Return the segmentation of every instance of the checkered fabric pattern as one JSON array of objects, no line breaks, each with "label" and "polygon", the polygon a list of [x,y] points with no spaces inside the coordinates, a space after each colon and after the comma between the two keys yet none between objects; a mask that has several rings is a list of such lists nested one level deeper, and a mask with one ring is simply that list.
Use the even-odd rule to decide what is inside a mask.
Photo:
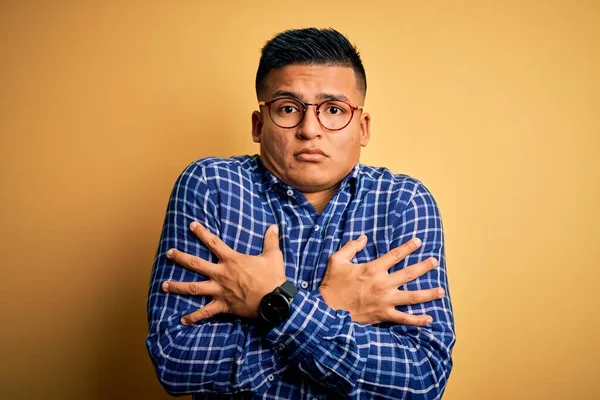
[{"label": "checkered fabric pattern", "polygon": [[[160,381],[168,392],[175,395],[194,394],[194,399],[441,399],[452,367],[451,351],[455,341],[452,310],[447,282],[442,224],[436,203],[430,193],[419,181],[404,175],[395,175],[386,169],[357,164],[344,180],[324,211],[319,215],[299,191],[276,178],[262,164],[258,156],[241,156],[227,159],[205,158],[192,163],[179,177],[172,192],[151,277],[148,302],[149,331],[147,346]],[[287,278],[300,288],[291,305],[292,312],[288,320],[269,330],[255,321],[228,315],[220,315],[190,326],[180,324],[180,318],[207,303],[210,297],[165,294],[160,288],[163,281],[202,281],[206,277],[175,264],[166,258],[167,249],[175,248],[213,262],[219,261],[188,229],[193,220],[201,223],[237,252],[256,255],[262,252],[264,234],[271,224],[278,224]],[[419,237],[423,243],[420,249],[392,268],[391,272],[434,256],[440,261],[438,267],[399,289],[418,290],[442,286],[446,291],[446,297],[427,303],[397,308],[405,313],[432,315],[434,322],[425,328],[391,324],[363,325],[353,322],[348,312],[329,309],[318,290],[330,256],[348,241],[363,234],[368,238],[368,245],[354,257],[353,262],[362,263],[373,260],[412,238]]]}]

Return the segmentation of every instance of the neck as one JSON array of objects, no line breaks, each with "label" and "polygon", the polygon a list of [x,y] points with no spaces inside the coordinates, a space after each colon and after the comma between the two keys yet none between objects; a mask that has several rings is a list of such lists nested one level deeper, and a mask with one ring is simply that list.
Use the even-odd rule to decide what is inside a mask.
[{"label": "neck", "polygon": [[304,196],[309,203],[314,207],[318,214],[320,214],[324,210],[331,199],[337,191],[340,185],[335,185],[334,187],[321,191],[317,192],[303,193]]}]

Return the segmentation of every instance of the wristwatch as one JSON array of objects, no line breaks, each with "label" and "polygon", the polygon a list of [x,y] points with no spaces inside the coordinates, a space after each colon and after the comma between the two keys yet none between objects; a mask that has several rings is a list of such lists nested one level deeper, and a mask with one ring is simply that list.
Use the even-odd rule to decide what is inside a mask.
[{"label": "wristwatch", "polygon": [[290,314],[290,305],[294,297],[298,292],[298,290],[292,282],[286,281],[285,283],[278,287],[272,292],[267,294],[261,299],[258,312],[260,320],[270,326],[274,326],[286,320]]}]

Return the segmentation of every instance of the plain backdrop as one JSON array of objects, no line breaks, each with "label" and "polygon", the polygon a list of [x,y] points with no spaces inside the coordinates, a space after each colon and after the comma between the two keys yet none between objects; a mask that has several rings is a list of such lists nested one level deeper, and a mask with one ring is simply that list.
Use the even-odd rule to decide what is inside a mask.
[{"label": "plain backdrop", "polygon": [[180,171],[196,158],[258,153],[258,148],[251,140],[251,112],[256,109],[254,77],[262,45],[278,31],[304,26],[333,27],[346,34],[361,52],[368,76],[367,110],[372,114],[372,140],[360,158],[364,164],[381,165],[422,180],[438,200],[445,227],[448,271],[458,338],[446,399],[599,399],[600,387],[597,370],[600,331],[598,299],[600,144],[600,3],[596,1],[327,1],[315,2],[271,1],[1,1],[0,6],[0,234],[1,264],[0,397],[4,399],[166,399],[145,350],[147,285],[170,191]]}]

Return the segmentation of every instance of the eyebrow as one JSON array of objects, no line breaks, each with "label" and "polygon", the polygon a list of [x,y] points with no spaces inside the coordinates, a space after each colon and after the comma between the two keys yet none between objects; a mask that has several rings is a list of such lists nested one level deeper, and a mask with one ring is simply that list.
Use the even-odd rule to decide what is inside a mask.
[{"label": "eyebrow", "polygon": [[[336,100],[349,102],[348,98],[344,94],[321,93],[317,95],[317,100]],[[291,97],[299,100],[304,101],[301,94],[295,92],[287,91],[277,91],[273,93],[272,98],[285,97]]]}]

